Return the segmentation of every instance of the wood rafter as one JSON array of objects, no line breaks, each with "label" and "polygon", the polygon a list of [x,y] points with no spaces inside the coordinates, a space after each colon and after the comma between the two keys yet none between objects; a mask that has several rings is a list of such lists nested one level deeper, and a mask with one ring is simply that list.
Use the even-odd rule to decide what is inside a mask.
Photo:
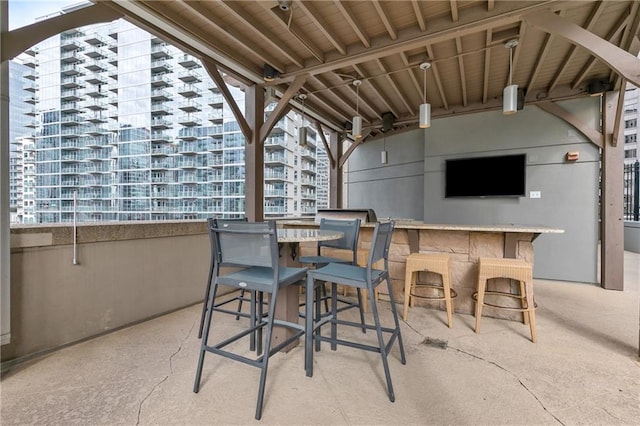
[{"label": "wood rafter", "polygon": [[543,47],[540,51],[535,63],[533,71],[530,76],[529,80],[525,87],[528,89],[533,89],[534,87],[535,81],[543,65],[545,59],[553,42],[554,38],[553,34],[547,34],[543,43]]},{"label": "wood rafter", "polygon": [[335,35],[335,31],[331,30],[327,22],[322,17],[318,11],[314,8],[310,2],[297,1],[295,6],[301,9],[320,31],[336,49],[339,52],[343,55],[346,55],[346,47]]},{"label": "wood rafter", "polygon": [[456,37],[455,42],[456,46],[456,50],[458,57],[458,63],[461,83],[462,99],[463,106],[467,106],[468,102],[467,93],[467,87],[465,69],[464,62],[464,58],[462,54],[463,51],[462,44],[460,37]]},{"label": "wood rafter", "polygon": [[495,4],[494,0],[488,0],[487,3],[487,9],[488,11],[492,11],[494,9],[495,5]]},{"label": "wood rafter", "polygon": [[366,74],[364,72],[359,66],[355,65],[353,67],[356,71],[360,77],[366,83],[375,91],[384,104],[387,110],[392,112],[396,117],[400,116],[398,111],[383,92],[378,83],[372,78]]},{"label": "wood rafter", "polygon": [[491,56],[491,51],[490,47],[492,43],[492,31],[487,29],[485,39],[485,48],[486,46],[484,57],[483,83],[483,87],[482,104],[486,103],[488,99],[488,95],[490,74]]},{"label": "wood rafter", "polygon": [[[560,78],[564,73],[567,67],[572,61],[576,53],[577,47],[576,45],[571,45],[569,51],[563,60],[559,68],[552,79],[547,89],[550,93],[555,88],[558,83]],[[606,3],[601,1],[596,4],[592,10],[590,15],[584,27],[589,31],[591,31],[597,20],[600,16],[605,7]]]},{"label": "wood rafter", "polygon": [[[465,13],[456,26],[452,27],[450,19],[441,18],[430,22],[429,30],[421,33],[418,28],[408,30],[398,34],[397,40],[391,40],[386,36],[381,36],[371,40],[371,48],[366,48],[359,43],[347,46],[348,56],[327,55],[321,63],[307,66],[303,69],[286,70],[281,79],[291,79],[300,73],[308,73],[312,75],[332,71],[418,48],[423,48],[427,44],[435,44],[455,36],[461,37],[489,29],[514,23],[520,21],[521,16],[530,12],[549,8],[549,2],[532,4],[517,2],[499,2],[491,13]],[[265,4],[263,7],[268,8]]]},{"label": "wood rafter", "polygon": [[[444,90],[438,69],[437,63],[432,61],[432,67],[431,67],[441,100],[444,109],[447,110],[449,109],[449,105],[445,95]],[[429,58],[433,61],[435,58],[433,50],[430,44],[427,48],[427,53]]]},{"label": "wood rafter", "polygon": [[420,2],[417,0],[411,0],[412,7],[415,15],[416,16],[416,20],[420,29],[420,31],[425,31],[426,29],[426,25],[420,6]]},{"label": "wood rafter", "polygon": [[[517,67],[519,57],[522,50],[522,43],[519,43],[514,49],[513,55],[512,74],[515,75],[515,71]],[[524,37],[526,28],[524,21],[520,25],[518,33],[519,35],[519,40],[522,41]],[[505,86],[509,85],[508,79],[509,81],[509,76],[507,75],[504,85]]]},{"label": "wood rafter", "polygon": [[354,32],[358,37],[361,41],[363,45],[367,48],[371,47],[370,39],[367,35],[363,28],[359,25],[359,20],[352,11],[348,8],[346,3],[342,1],[338,0],[334,0],[334,3],[345,19],[349,24]]},{"label": "wood rafter", "polygon": [[[422,89],[421,85],[415,75],[415,70],[413,69],[407,69],[408,74],[413,84],[416,91],[416,93],[422,93]],[[409,60],[406,54],[404,52],[400,54],[400,55],[404,65],[408,68],[410,64]]]},{"label": "wood rafter", "polygon": [[458,22],[459,18],[459,13],[458,9],[457,0],[450,0],[451,18],[453,22]]},{"label": "wood rafter", "polygon": [[541,11],[535,13],[524,15],[525,21],[544,31],[559,35],[565,38],[571,42],[577,44],[586,49],[599,59],[615,70],[626,79],[638,87],[640,87],[640,60],[622,49],[575,24],[559,17],[555,14],[550,12]]},{"label": "wood rafter", "polygon": [[[260,5],[265,11],[273,16],[274,20],[280,27],[285,29],[290,32],[293,37],[313,56],[320,62],[324,62],[324,56],[319,48],[312,43],[304,33],[292,22],[290,26],[287,17],[288,19],[288,14],[279,10],[278,8],[272,9],[272,3],[264,1],[255,2]],[[288,13],[292,13],[290,10]]]},{"label": "wood rafter", "polygon": [[303,61],[300,57],[277,38],[270,30],[253,18],[240,7],[241,2],[225,0],[218,3],[223,6],[239,20],[244,23],[244,27],[252,31],[254,35],[260,38],[288,59],[299,67],[303,67]]},{"label": "wood rafter", "polygon": [[[192,2],[180,0],[202,24],[203,27],[209,27],[217,29],[220,32],[237,41],[240,46],[258,57],[261,61],[269,64],[279,69],[283,69],[284,65],[272,57],[265,55],[265,49],[260,48],[255,42],[249,39],[219,19],[213,14],[209,10],[202,2]],[[231,51],[235,49],[229,46],[225,50]],[[219,43],[218,37],[215,44]]]},{"label": "wood rafter", "polygon": [[[572,88],[577,88],[581,84],[588,73],[591,69],[596,63],[598,59],[593,55],[586,63],[573,81],[572,84]],[[606,35],[606,40],[611,40],[618,36],[627,24],[629,20],[629,15],[623,15],[611,31]]]},{"label": "wood rafter", "polygon": [[[393,90],[397,93],[399,97],[409,114],[413,115],[415,112],[408,101],[407,101],[406,97],[401,94],[404,93],[400,90],[397,84],[393,78],[390,71],[386,66],[381,59],[378,59],[375,61],[379,68],[384,74],[385,78],[388,82]],[[396,117],[400,117],[397,114]]]},{"label": "wood rafter", "polygon": [[[345,89],[344,85],[340,87],[335,87],[331,90],[324,91],[325,93],[333,99],[332,103],[334,108],[338,109],[337,104],[340,104],[346,108],[341,109],[347,112],[348,116],[354,116],[356,113],[355,96],[354,94],[353,98],[344,96],[344,94],[341,95],[338,91],[338,89]],[[329,87],[334,86],[328,81],[326,76],[314,76],[313,79],[317,81],[321,87]],[[362,112],[362,108],[360,108],[360,115],[363,115],[363,120],[367,121],[366,116]],[[363,97],[361,95],[359,100],[363,101]],[[361,106],[364,102],[360,102]]]},{"label": "wood rafter", "polygon": [[[640,14],[639,10],[640,6],[640,2],[635,2],[632,7],[629,14],[630,17],[635,17],[631,23],[625,27],[620,44],[622,48],[631,53],[637,55],[638,51],[636,48],[635,52],[631,47],[635,40],[637,44],[640,40],[638,36],[638,32],[640,27]],[[610,81],[614,81],[614,89],[624,91],[626,82],[625,80],[612,70],[611,73]]]},{"label": "wood rafter", "polygon": [[397,32],[395,28],[391,23],[391,21],[389,17],[382,4],[377,0],[371,0],[375,8],[377,13],[386,29],[389,36],[392,40],[396,40],[398,37]]},{"label": "wood rafter", "polygon": [[586,137],[591,142],[600,148],[602,148],[602,134],[586,124],[573,114],[556,103],[547,101],[549,102],[540,102],[536,104],[537,107],[546,112],[561,119],[572,126]]}]

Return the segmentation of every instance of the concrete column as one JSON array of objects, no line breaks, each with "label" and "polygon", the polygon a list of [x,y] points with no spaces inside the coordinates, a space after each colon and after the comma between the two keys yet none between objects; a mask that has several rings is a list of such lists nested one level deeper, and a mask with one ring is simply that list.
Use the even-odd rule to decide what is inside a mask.
[{"label": "concrete column", "polygon": [[619,132],[615,136],[614,131],[619,96],[624,96],[624,92],[607,92],[603,97],[603,106],[602,110],[603,126],[602,132],[603,136],[601,198],[601,284],[604,289],[623,290],[624,256],[623,188],[623,171],[624,147],[623,132]]},{"label": "concrete column", "polygon": [[245,93],[245,116],[248,124],[252,131],[252,139],[246,141],[245,150],[245,214],[249,221],[262,221],[264,218],[264,147],[260,137],[260,131],[264,122],[264,89],[257,85],[247,86]]},{"label": "concrete column", "polygon": [[[9,105],[9,61],[3,61],[0,65],[0,313],[1,335],[0,341],[2,345],[10,343],[11,332],[10,321],[10,244],[9,181]],[[8,29],[8,2],[4,1],[0,3],[0,34],[5,34]],[[0,57],[2,57],[2,44],[0,39]]]}]

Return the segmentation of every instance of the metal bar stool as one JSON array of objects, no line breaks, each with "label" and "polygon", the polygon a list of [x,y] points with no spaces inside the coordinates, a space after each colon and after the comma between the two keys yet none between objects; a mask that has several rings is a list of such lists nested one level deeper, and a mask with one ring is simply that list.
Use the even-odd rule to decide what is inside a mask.
[{"label": "metal bar stool", "polygon": [[[457,294],[451,286],[451,280],[450,257],[446,254],[424,253],[412,253],[407,257],[406,266],[404,296],[404,302],[403,321],[407,320],[409,304],[413,308],[416,297],[431,300],[445,301],[448,327],[452,328],[453,298],[457,297]],[[417,276],[420,271],[427,271],[441,275],[442,279],[442,286],[435,285],[430,283],[417,283]],[[425,296],[417,293],[417,288],[429,288],[438,290],[442,295]]]},{"label": "metal bar stool", "polygon": [[[533,279],[532,264],[522,260],[505,258],[489,258],[481,257],[479,260],[479,270],[477,291],[472,296],[476,303],[476,308],[475,312],[476,320],[475,333],[479,332],[481,318],[483,306],[488,306],[497,309],[509,310],[523,313],[523,324],[529,324],[531,333],[531,338],[532,342],[536,343],[535,318],[535,305],[533,289]],[[487,291],[487,281],[495,278],[505,278],[515,280],[520,282],[518,294],[501,291]],[[500,296],[514,298],[520,300],[521,307],[514,307],[489,303],[485,302],[485,296]]]}]

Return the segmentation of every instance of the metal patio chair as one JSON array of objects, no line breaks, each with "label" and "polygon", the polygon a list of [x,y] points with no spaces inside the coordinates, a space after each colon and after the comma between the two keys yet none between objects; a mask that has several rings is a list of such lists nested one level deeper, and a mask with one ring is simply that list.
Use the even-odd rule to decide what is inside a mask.
[{"label": "metal patio chair", "polygon": [[[248,328],[214,344],[209,344],[209,333],[212,325],[213,309],[207,309],[193,392],[198,393],[200,386],[204,359],[207,352],[215,354],[256,367],[261,368],[255,416],[258,421],[261,417],[269,357],[297,339],[304,333],[304,327],[298,324],[275,319],[277,296],[280,288],[297,284],[305,278],[307,268],[296,268],[280,266],[276,227],[274,221],[254,223],[246,222],[225,222],[214,220],[212,230],[217,236],[219,260],[214,266],[213,277],[213,287],[209,295],[209,306],[213,305],[218,286],[225,285],[258,293],[257,313],[251,320]],[[257,357],[250,357],[225,349],[228,345],[255,332],[257,336]],[[298,330],[291,336],[272,348],[271,339],[274,324]],[[263,316],[262,296],[265,292],[270,295],[268,314]],[[224,275],[220,273],[221,267],[243,268]],[[266,337],[264,341],[264,353],[262,353],[262,331],[266,327]]]},{"label": "metal patio chair", "polygon": [[[331,315],[318,322],[306,318],[305,323],[306,330],[305,341],[306,371],[308,377],[313,375],[313,352],[311,348],[313,339],[330,342],[332,350],[336,350],[338,344],[369,351],[380,353],[385,374],[389,399],[393,402],[395,398],[388,363],[388,355],[396,339],[400,350],[401,363],[406,364],[405,356],[400,328],[393,292],[389,291],[390,303],[394,324],[393,328],[382,327],[380,322],[374,289],[385,280],[391,290],[388,268],[388,255],[394,226],[394,222],[378,223],[375,226],[372,243],[366,268],[342,263],[331,263],[315,270],[310,270],[307,275],[307,289],[314,287],[316,281],[331,282]],[[337,284],[349,286],[359,289],[366,289],[370,302],[374,324],[363,324],[339,319],[337,305]],[[342,339],[337,336],[337,326],[364,327],[376,331],[378,346]],[[329,337],[311,333],[327,323],[331,323],[331,334]],[[382,258],[384,267],[381,271],[373,267]],[[383,333],[390,333],[389,339],[385,342]],[[307,303],[311,297],[307,294]]]}]

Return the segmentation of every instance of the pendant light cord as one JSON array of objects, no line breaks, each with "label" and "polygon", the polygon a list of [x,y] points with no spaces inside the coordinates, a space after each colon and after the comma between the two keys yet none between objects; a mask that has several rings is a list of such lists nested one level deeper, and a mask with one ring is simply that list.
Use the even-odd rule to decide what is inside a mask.
[{"label": "pendant light cord", "polygon": [[423,71],[423,103],[427,104],[426,103],[426,83],[427,71],[426,66]]},{"label": "pendant light cord", "polygon": [[512,84],[512,80],[513,56],[513,47],[509,48],[509,84],[507,85],[511,86]]}]

